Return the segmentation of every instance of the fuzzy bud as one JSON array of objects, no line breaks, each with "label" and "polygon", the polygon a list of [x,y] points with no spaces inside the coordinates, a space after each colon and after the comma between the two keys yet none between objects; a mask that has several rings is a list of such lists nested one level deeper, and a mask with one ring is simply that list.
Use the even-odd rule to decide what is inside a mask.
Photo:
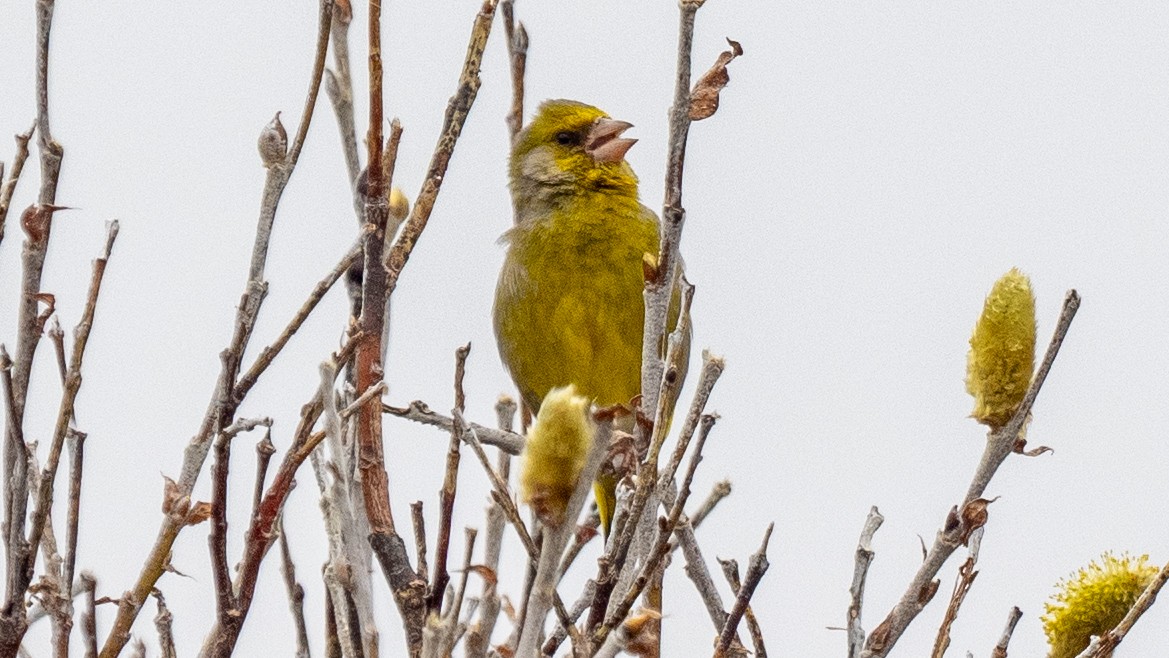
[{"label": "fuzzy bud", "polygon": [[280,120],[280,115],[278,111],[274,118],[263,129],[257,143],[262,162],[265,167],[269,168],[284,161],[287,153],[287,133]]},{"label": "fuzzy bud", "polygon": [[408,217],[410,209],[410,203],[404,192],[398,186],[393,186],[390,192],[388,200],[390,217],[399,223],[403,221]]},{"label": "fuzzy bud", "polygon": [[1058,590],[1045,605],[1046,610],[1042,619],[1051,650],[1048,658],[1075,658],[1089,645],[1092,636],[1099,636],[1115,627],[1125,616],[1158,572],[1157,568],[1147,563],[1147,554],[1135,559],[1127,554],[1117,557],[1106,551],[1098,562],[1094,561],[1057,585]]},{"label": "fuzzy bud", "polygon": [[568,386],[551,390],[544,399],[534,424],[528,433],[520,482],[521,499],[531,505],[539,519],[550,526],[560,526],[565,520],[566,508],[584,469],[596,429],[589,415],[590,400],[578,395],[574,387]]},{"label": "fuzzy bud", "polygon": [[1034,367],[1036,337],[1035,302],[1029,279],[1014,267],[995,283],[986,299],[983,310],[970,341],[966,382],[967,391],[974,397],[975,405],[971,417],[993,429],[1001,428],[1010,420],[1022,401],[1030,384]]}]

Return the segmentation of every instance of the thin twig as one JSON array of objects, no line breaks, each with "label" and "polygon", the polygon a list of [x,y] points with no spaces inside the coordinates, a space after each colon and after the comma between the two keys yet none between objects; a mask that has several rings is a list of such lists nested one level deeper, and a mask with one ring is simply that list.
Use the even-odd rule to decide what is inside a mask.
[{"label": "thin twig", "polygon": [[363,244],[360,238],[327,275],[315,285],[309,295],[272,344],[263,348],[253,363],[237,381],[232,391],[232,399],[238,403],[242,401],[261,376],[307,319],[330,289],[362,255]]},{"label": "thin twig", "polygon": [[[602,629],[614,629],[624,620],[643,590],[657,572],[663,560],[669,552],[669,540],[682,517],[682,512],[690,494],[690,488],[704,449],[707,438],[718,417],[713,415],[704,415],[701,420],[698,436],[685,473],[680,491],[676,496],[667,517],[660,525],[653,548],[648,552],[645,562],[641,565],[637,576],[619,604],[611,607]],[[599,644],[604,638],[603,633],[596,633],[593,640]]]},{"label": "thin twig", "polygon": [[448,104],[442,130],[421,189],[417,197],[410,217],[406,222],[386,259],[387,276],[387,292],[391,294],[396,287],[398,279],[429,219],[457,141],[481,83],[479,75],[483,52],[486,46],[498,0],[484,0],[474,23],[457,91]]},{"label": "thin twig", "polygon": [[[767,653],[760,626],[752,608],[749,604],[745,611],[745,617],[752,640],[755,658],[767,658]],[[721,566],[734,595],[738,595],[742,585],[737,560],[731,559],[727,560],[719,560]]]},{"label": "thin twig", "polygon": [[347,419],[356,413],[365,405],[375,398],[379,399],[386,391],[388,387],[384,381],[380,381],[372,385],[352,402],[339,412],[340,418]]},{"label": "thin twig", "polygon": [[160,590],[155,589],[152,593],[156,601],[157,613],[154,619],[159,641],[161,658],[177,658],[177,656],[172,629],[173,615],[166,605],[164,597]]},{"label": "thin twig", "polygon": [[[962,539],[970,530],[962,522],[945,523],[902,597],[885,618],[868,636],[862,658],[882,658],[887,655],[908,626],[930,601],[937,587],[935,577],[943,565],[962,543]],[[960,509],[979,498],[998,468],[1015,447],[1019,433],[1025,425],[1038,394],[1064,340],[1081,302],[1081,298],[1075,290],[1069,290],[1065,297],[1060,316],[1043,360],[1014,416],[1002,429],[991,434]]]},{"label": "thin twig", "polygon": [[773,523],[768,526],[762,544],[756,553],[750,557],[747,570],[742,585],[739,590],[734,604],[729,612],[715,649],[716,658],[724,655],[731,645],[736,636],[738,624],[746,610],[753,595],[755,589],[770,566],[766,554],[769,541],[774,527]]},{"label": "thin twig", "polygon": [[[295,483],[295,472],[327,435],[324,431],[312,432],[312,428],[320,416],[325,405],[324,398],[332,393],[327,387],[320,386],[310,402],[302,407],[301,416],[292,442],[258,507],[252,516],[246,535],[244,550],[232,588],[233,614],[220,615],[205,640],[201,655],[211,658],[227,658],[233,651],[254,596],[259,569],[263,559],[276,539],[276,524],[282,512],[285,501]],[[330,371],[335,377],[340,365],[351,357],[356,338],[349,341],[332,357]]]},{"label": "thin twig", "polygon": [[859,658],[864,645],[865,635],[862,624],[862,618],[864,591],[869,569],[875,556],[872,546],[872,542],[876,532],[883,523],[884,518],[879,512],[876,506],[871,507],[862,530],[855,554],[855,564],[853,578],[850,588],[850,603],[847,615],[848,658]]},{"label": "thin twig", "polygon": [[[84,311],[74,331],[74,343],[60,407],[44,468],[41,474],[36,499],[36,506],[30,521],[28,544],[29,550],[24,562],[22,578],[31,578],[34,562],[53,502],[53,491],[55,479],[65,441],[72,421],[74,405],[82,383],[81,368],[92,327],[105,270],[119,229],[118,221],[108,223],[106,240],[100,256],[94,260],[92,274]],[[29,582],[23,581],[26,588]],[[65,588],[70,584],[66,580]]]},{"label": "thin twig", "polygon": [[429,580],[428,550],[423,505],[423,501],[415,501],[411,506],[412,525],[415,539],[415,546],[417,558],[417,565],[416,570],[419,580],[425,581]]},{"label": "thin twig", "polygon": [[6,219],[14,193],[29,154],[28,144],[35,129],[35,125],[24,133],[15,135],[17,149],[12,162],[12,167],[6,180],[3,176],[2,167],[0,167],[0,243],[2,243],[5,231]]},{"label": "thin twig", "polygon": [[[597,594],[587,623],[595,646],[601,646],[604,637],[615,627],[608,622],[620,622],[607,614],[610,600],[618,584],[618,576],[627,559],[634,536],[638,531],[636,520],[642,518],[642,513],[655,508],[649,506],[651,490],[664,488],[667,484],[658,482],[658,456],[665,437],[664,433],[655,430],[653,443],[638,470],[638,482],[629,514],[630,524],[625,528],[615,533],[603,560],[597,578]],[[704,353],[704,363],[693,399],[678,440],[680,444],[687,444],[698,426],[703,411],[715,384],[723,371],[725,364],[721,358]],[[676,471],[677,466],[672,458],[670,467]],[[672,477],[673,472],[667,472],[668,477]]]},{"label": "thin twig", "polygon": [[463,564],[460,575],[460,583],[450,609],[445,616],[448,627],[446,631],[447,635],[443,655],[450,656],[459,639],[458,632],[459,621],[467,586],[467,582],[472,569],[472,557],[477,535],[477,530],[473,528],[465,528],[465,548]]},{"label": "thin twig", "polygon": [[669,117],[669,129],[665,189],[658,259],[653,275],[647,278],[645,290],[646,309],[642,348],[642,409],[657,410],[665,366],[659,350],[666,336],[668,312],[679,261],[678,251],[685,214],[682,204],[682,179],[689,126],[691,59],[695,16],[703,0],[682,0],[679,4],[679,25],[674,95]]},{"label": "thin twig", "polygon": [[[47,297],[41,293],[42,276],[50,238],[53,214],[62,207],[56,205],[56,196],[64,150],[52,136],[50,126],[48,80],[51,30],[54,5],[53,0],[38,0],[35,5],[36,19],[36,128],[41,169],[41,182],[36,204],[26,210],[21,219],[27,237],[22,248],[21,293],[18,305],[18,329],[14,367],[11,378],[6,381],[10,401],[7,421],[4,477],[8,483],[5,509],[6,587],[3,603],[0,607],[0,655],[15,655],[27,628],[23,598],[31,582],[42,529],[31,523],[34,543],[25,539],[24,531],[28,500],[27,491],[29,476],[22,433],[23,417],[35,353],[48,315],[39,313],[39,306]],[[43,525],[48,509],[34,513]],[[48,296],[48,307],[52,307],[52,297]],[[38,504],[46,500],[38,495]]]},{"label": "thin twig", "polygon": [[1007,649],[1015,628],[1023,613],[1018,607],[1012,607],[1008,617],[1007,623],[1000,638],[991,654],[991,658],[1008,658]]},{"label": "thin twig", "polygon": [[253,490],[252,513],[254,514],[261,502],[268,468],[272,457],[277,451],[271,439],[271,424],[269,423],[265,429],[264,437],[256,446],[257,459],[256,464],[256,476]]},{"label": "thin twig", "polygon": [[[332,49],[335,70],[325,69],[325,88],[332,105],[341,135],[342,150],[345,158],[347,172],[351,186],[355,186],[361,168],[358,152],[353,101],[353,91],[348,42],[348,31],[352,18],[352,10],[350,4],[346,2],[334,7],[331,29]],[[362,203],[358,195],[354,195],[358,225],[364,224]]]},{"label": "thin twig", "polygon": [[220,627],[231,623],[231,618],[239,616],[238,603],[233,591],[227,556],[227,515],[228,475],[230,467],[230,455],[231,435],[221,432],[214,445],[214,461],[212,467],[212,481],[211,520],[208,538],[216,603],[216,612]]},{"label": "thin twig", "polygon": [[[580,595],[568,612],[568,617],[570,624],[574,624],[583,612],[590,607],[595,592],[596,582],[590,579],[585,584]],[[562,622],[557,624],[555,629],[545,642],[542,649],[542,655],[551,657],[568,636],[569,632]]]},{"label": "thin twig", "polygon": [[296,658],[309,658],[310,654],[304,611],[304,602],[305,594],[303,586],[296,580],[296,568],[291,556],[286,530],[282,515],[278,522],[281,557],[281,571],[283,578],[296,633]]},{"label": "thin twig", "polygon": [[974,582],[979,572],[974,569],[977,561],[979,544],[985,528],[981,527],[974,531],[970,541],[971,549],[968,557],[960,567],[951,597],[942,621],[939,627],[932,653],[930,658],[943,658],[951,643],[950,631],[957,618],[959,610]]},{"label": "thin twig", "polygon": [[[484,468],[493,487],[492,498],[499,506],[515,530],[529,558],[529,566],[534,566],[539,559],[540,549],[529,532],[517,508],[509,486],[500,476],[491,465],[481,443],[472,428],[468,435],[468,443]],[[567,610],[558,594],[553,591],[553,607],[562,623],[569,627]],[[524,601],[529,598],[525,594]]]},{"label": "thin twig", "polygon": [[97,654],[96,610],[95,594],[96,588],[96,580],[91,573],[83,571],[80,576],[80,581],[83,587],[85,596],[85,609],[81,616],[81,632],[82,642],[85,649],[85,658],[96,658]]},{"label": "thin twig", "polygon": [[66,533],[66,551],[61,580],[65,583],[73,583],[76,566],[79,524],[81,490],[84,462],[84,446],[87,434],[70,428],[68,432],[68,445],[71,455],[69,477],[69,491]]},{"label": "thin twig", "polygon": [[513,142],[523,125],[524,97],[524,86],[527,52],[529,45],[528,33],[522,22],[517,24],[514,18],[514,0],[502,0],[501,5],[507,42],[512,88],[512,97],[511,106],[506,118],[510,138]]},{"label": "thin twig", "polygon": [[435,567],[434,578],[430,588],[427,605],[431,614],[439,613],[449,578],[447,567],[451,527],[457,490],[458,475],[460,460],[460,438],[462,431],[459,420],[465,408],[465,394],[463,386],[467,360],[471,347],[470,342],[456,350],[456,357],[454,383],[455,399],[454,415],[456,420],[452,427],[451,436],[448,448],[442,488],[439,493],[440,509],[439,525],[435,553]]},{"label": "thin twig", "polygon": [[722,629],[725,624],[727,615],[722,602],[721,597],[706,565],[704,558],[691,526],[685,522],[680,522],[675,531],[675,536],[682,551],[686,564],[684,571],[694,585],[707,611],[712,623],[716,629]]},{"label": "thin twig", "polygon": [[[522,452],[525,441],[523,436],[510,430],[497,429],[475,423],[468,423],[461,438],[463,442],[470,442],[469,433],[474,432],[480,444],[496,447],[510,455],[517,456]],[[383,404],[383,412],[420,423],[437,427],[449,433],[453,427],[453,419],[433,411],[423,402],[415,400],[407,407],[395,407]]]},{"label": "thin twig", "polygon": [[[299,126],[290,149],[283,161],[268,166],[249,274],[241,302],[237,308],[232,340],[224,354],[222,369],[205,416],[197,433],[185,451],[174,501],[189,501],[213,440],[219,429],[229,424],[239,404],[235,396],[236,377],[267,289],[264,272],[271,232],[279,200],[296,166],[313,114],[325,65],[333,4],[332,0],[320,0],[316,51],[310,83]],[[132,588],[122,596],[115,619],[101,653],[101,658],[117,658],[129,639],[131,627],[145,599],[166,569],[174,543],[186,522],[186,515],[180,504],[166,510],[156,542],[145,560],[139,576]]]},{"label": "thin twig", "polygon": [[[491,636],[497,621],[500,608],[500,601],[497,589],[498,575],[504,532],[508,521],[500,504],[492,500],[487,509],[484,568],[490,572],[484,577],[477,620],[469,628],[464,650],[467,658],[486,658]],[[515,401],[507,396],[501,396],[496,405],[497,422],[501,430],[508,431],[512,428],[517,407]],[[497,472],[500,479],[506,484],[510,478],[511,457],[507,452],[500,450],[497,456]]]}]

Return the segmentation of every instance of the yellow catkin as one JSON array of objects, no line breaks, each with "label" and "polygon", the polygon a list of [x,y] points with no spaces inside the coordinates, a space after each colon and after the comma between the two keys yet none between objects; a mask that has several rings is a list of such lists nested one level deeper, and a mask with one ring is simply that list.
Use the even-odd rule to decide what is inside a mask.
[{"label": "yellow catkin", "polygon": [[397,186],[393,186],[388,197],[389,211],[391,216],[399,222],[405,220],[409,213],[410,205],[409,200],[401,189]]},{"label": "yellow catkin", "polygon": [[573,386],[552,389],[544,399],[534,424],[528,433],[520,482],[521,499],[532,506],[538,517],[547,525],[558,526],[564,522],[566,507],[584,469],[595,431],[589,412],[590,401],[577,393]]},{"label": "yellow catkin", "polygon": [[1019,406],[1031,381],[1034,365],[1036,337],[1035,302],[1029,279],[1014,267],[995,283],[985,302],[983,310],[970,340],[966,384],[967,391],[974,397],[975,403],[972,417],[993,429],[998,429],[1008,422]]},{"label": "yellow catkin", "polygon": [[1045,605],[1045,612],[1042,619],[1051,649],[1049,658],[1073,658],[1081,653],[1089,644],[1092,636],[1098,636],[1115,627],[1124,617],[1158,571],[1156,567],[1147,564],[1148,556],[1132,557],[1127,554],[1117,557],[1106,551],[1098,561],[1093,561],[1073,575],[1057,584],[1057,591]]}]

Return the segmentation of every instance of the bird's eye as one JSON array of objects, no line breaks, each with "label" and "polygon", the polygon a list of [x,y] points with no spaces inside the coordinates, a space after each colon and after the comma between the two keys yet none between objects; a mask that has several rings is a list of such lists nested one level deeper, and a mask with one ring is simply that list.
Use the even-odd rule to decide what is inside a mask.
[{"label": "bird's eye", "polygon": [[556,136],[556,141],[561,145],[571,145],[576,143],[576,137],[573,133],[569,132],[559,132]]}]

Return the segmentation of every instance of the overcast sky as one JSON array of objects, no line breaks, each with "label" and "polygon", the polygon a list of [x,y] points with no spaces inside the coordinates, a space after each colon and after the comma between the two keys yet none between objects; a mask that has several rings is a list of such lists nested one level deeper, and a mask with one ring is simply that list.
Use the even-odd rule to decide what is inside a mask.
[{"label": "overcast sky", "polygon": [[[1028,441],[1054,448],[1054,455],[1009,459],[986,492],[993,498],[976,581],[953,632],[952,655],[988,656],[1013,604],[1023,608],[1011,655],[1037,656],[1047,649],[1038,616],[1056,581],[1111,548],[1169,561],[1169,529],[1159,503],[1167,499],[1169,199],[1169,6],[1162,2],[883,3],[710,0],[697,17],[695,68],[703,71],[732,37],[744,45],[717,116],[692,127],[686,164],[684,256],[696,291],[695,343],[726,357],[728,366],[710,404],[723,417],[711,436],[695,490],[729,476],[736,489],[698,534],[708,555],[746,560],[772,521],[771,568],[755,596],[755,608],[774,655],[842,656],[847,598],[856,541],[870,505],[887,519],[876,537],[863,622],[871,630],[901,594],[947,511],[964,494],[984,442],[963,385],[968,337],[993,280],[1015,265],[1033,277],[1042,350],[1067,288],[1080,290],[1084,304],[1034,410]],[[106,219],[122,221],[85,365],[77,419],[89,436],[79,566],[97,572],[100,595],[117,596],[131,584],[159,527],[162,475],[173,475],[207,405],[247,270],[263,177],[255,138],[277,110],[292,132],[302,105],[313,55],[315,3],[59,3],[55,19],[51,72],[52,126],[66,153],[58,202],[78,209],[58,215],[43,288],[56,295],[63,325],[75,325]],[[386,400],[450,409],[453,350],[471,341],[467,384],[469,417],[491,423],[496,396],[512,389],[496,353],[489,314],[502,249],[495,240],[512,222],[505,180],[509,86],[500,25],[484,59],[482,84],[430,222],[396,291]],[[587,101],[635,125],[630,154],[647,205],[660,209],[677,24],[674,2],[520,2],[516,11],[529,28],[528,116],[538,100],[560,97]],[[323,96],[298,168],[280,206],[269,261],[270,290],[252,347],[265,345],[355,238],[355,222],[334,118]],[[477,1],[386,3],[387,112],[405,126],[396,182],[415,197],[458,74]],[[317,364],[338,344],[347,316],[344,293],[335,290],[240,409],[243,416],[273,415],[276,445],[287,448],[299,408],[314,392]],[[0,134],[23,132],[33,121],[33,1],[0,0]],[[425,499],[431,529],[447,441],[440,432],[386,419],[394,515],[407,520],[409,501]],[[191,578],[163,577],[183,655],[192,655],[214,616],[205,524],[182,533],[172,563]],[[287,506],[288,530],[304,585],[311,636],[319,648],[322,608],[318,569],[326,556],[315,485],[306,471]],[[293,638],[275,560],[269,559],[238,655],[290,653]],[[676,567],[667,589],[665,656],[691,655],[713,635],[693,590]],[[34,199],[38,167],[29,161],[0,250],[0,341],[14,345],[21,210]],[[60,398],[48,346],[39,353],[27,435],[46,437]],[[911,628],[893,655],[926,655],[953,582],[961,553],[943,571],[939,596]],[[469,453],[462,469],[456,527],[482,524],[486,479]],[[1145,615],[1120,651],[1133,657],[1164,652],[1169,610],[1164,603]],[[251,482],[252,452],[237,448],[229,555],[238,560]],[[400,654],[396,611],[382,593],[384,655]],[[151,603],[134,629],[155,646]],[[503,572],[508,593],[518,595],[519,569]],[[352,28],[355,56],[366,28],[360,15]],[[103,639],[112,614],[98,620]]]}]

